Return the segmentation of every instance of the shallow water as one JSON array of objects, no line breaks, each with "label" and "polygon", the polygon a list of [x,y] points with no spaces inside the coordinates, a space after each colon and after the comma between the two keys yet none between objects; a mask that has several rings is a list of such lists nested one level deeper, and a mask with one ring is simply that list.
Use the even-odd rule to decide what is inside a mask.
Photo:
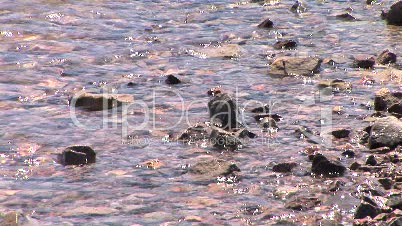
[{"label": "shallow water", "polygon": [[[270,224],[279,219],[299,220],[312,215],[333,218],[334,213],[340,212],[346,225],[351,224],[353,207],[359,202],[352,194],[360,181],[353,175],[345,175],[349,189],[324,198],[321,208],[297,213],[283,208],[283,200],[272,195],[277,188],[299,188],[301,192],[318,193],[329,181],[294,175],[280,177],[270,169],[274,163],[291,159],[307,169],[311,164],[299,152],[311,144],[294,136],[293,131],[300,124],[320,132],[322,112],[339,105],[344,107],[345,115],[331,115],[332,122],[324,125],[361,129],[366,124],[360,119],[373,112],[359,105],[372,101],[374,91],[384,86],[394,90],[401,89],[400,81],[376,82],[372,87],[359,83],[366,71],[352,68],[350,57],[355,54],[378,54],[387,48],[402,56],[402,27],[388,26],[379,17],[381,10],[390,6],[386,1],[368,7],[363,1],[305,1],[308,11],[299,16],[289,11],[292,1],[282,1],[266,6],[253,3],[230,1],[74,1],[64,0],[40,1],[2,0],[0,7],[0,129],[0,203],[0,211],[19,210],[44,224],[57,225],[70,223],[76,225],[152,225],[164,223],[190,225],[189,216],[199,216],[204,223],[236,225],[241,224]],[[258,140],[250,140],[243,149],[235,153],[220,153],[207,144],[189,145],[174,142],[166,136],[174,137],[188,127],[184,117],[179,123],[182,110],[181,96],[191,124],[208,121],[207,90],[218,85],[237,99],[240,107],[245,108],[246,120],[259,136]],[[69,96],[83,88],[100,93],[102,87],[119,93],[132,94],[135,99],[146,105],[149,112],[139,105],[129,110],[127,135],[134,138],[128,144],[118,115],[105,117],[111,122],[102,127],[103,112],[76,111],[77,117],[88,129],[79,128],[72,122],[68,100]],[[238,184],[213,183],[208,185],[198,184],[190,177],[181,173],[187,164],[194,164],[197,158],[211,155],[237,162],[244,176]],[[301,77],[278,79],[268,76],[268,56],[273,54],[281,55],[314,56],[333,59],[340,64],[335,67],[324,65],[319,75],[306,79]],[[90,145],[97,153],[97,164],[80,167],[64,167],[55,162],[55,156],[66,147],[77,144]],[[254,101],[265,103],[278,102],[273,110],[285,119],[278,124],[280,130],[274,134],[262,133],[247,111],[258,104]],[[321,103],[316,84],[318,80],[339,78],[352,83],[353,90],[324,97]],[[236,44],[243,41],[240,56],[234,59],[211,57],[196,53],[205,46]],[[299,45],[296,50],[278,51],[272,47],[278,37],[296,39]],[[336,20],[334,15],[344,12],[347,7],[353,8],[353,15],[361,21],[347,22]],[[178,75],[185,83],[171,87],[165,85],[163,76],[168,74]],[[268,16],[276,26],[271,30],[257,29],[256,25]],[[157,158],[163,165],[156,169],[145,168],[142,162]],[[260,205],[264,213],[248,214],[244,207]],[[146,115],[152,117],[155,112],[155,128],[151,121],[140,127]],[[272,220],[264,217],[269,214],[275,216]],[[135,82],[133,87],[126,86],[128,82]],[[343,160],[347,165],[353,160]]]}]

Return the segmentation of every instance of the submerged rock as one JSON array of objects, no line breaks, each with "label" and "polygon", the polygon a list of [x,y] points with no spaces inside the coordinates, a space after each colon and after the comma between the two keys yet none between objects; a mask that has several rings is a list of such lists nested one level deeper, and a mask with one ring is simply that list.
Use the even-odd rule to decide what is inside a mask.
[{"label": "submerged rock", "polygon": [[323,80],[319,81],[318,86],[319,89],[329,88],[332,89],[332,92],[337,92],[345,90],[348,90],[352,88],[352,85],[349,83],[340,79],[335,79],[333,80]]},{"label": "submerged rock", "polygon": [[234,133],[231,133],[221,129],[217,128],[216,128],[214,129],[213,129],[211,134],[210,136],[210,140],[214,147],[225,150],[233,151],[238,150],[241,146],[242,144],[240,140],[236,137]]},{"label": "submerged rock", "polygon": [[[222,181],[227,183],[230,182],[230,183],[235,182],[239,180],[241,170],[239,168],[235,163],[220,159],[212,158],[206,158],[200,160],[190,167],[188,174],[195,176],[197,180],[205,181],[207,182],[211,182],[215,180]],[[219,177],[225,177],[223,179]]]},{"label": "submerged rock", "polygon": [[239,111],[235,102],[229,95],[225,94],[217,94],[208,104],[209,111],[211,123],[215,126],[225,129],[229,129],[238,128],[242,126],[238,121],[238,115]]},{"label": "submerged rock", "polygon": [[72,146],[67,148],[61,153],[63,154],[59,154],[58,159],[62,165],[82,165],[86,164],[95,163],[96,159],[96,154],[94,150],[91,147],[87,146]]},{"label": "submerged rock", "polygon": [[264,21],[260,23],[257,27],[260,28],[266,28],[264,29],[272,28],[273,26],[273,22],[269,19],[265,19]]},{"label": "submerged rock", "polygon": [[385,64],[396,63],[397,57],[395,53],[391,52],[387,49],[388,50],[384,50],[377,58],[377,62],[381,64]]},{"label": "submerged rock", "polygon": [[192,127],[190,127],[183,132],[179,137],[178,140],[183,141],[189,141],[194,142],[192,141],[207,139],[209,136],[207,129],[202,125],[196,125]]},{"label": "submerged rock", "polygon": [[265,106],[253,108],[251,111],[253,113],[269,113],[270,109],[269,111],[269,106],[267,105],[263,105]]},{"label": "submerged rock", "polygon": [[181,83],[181,81],[176,77],[172,75],[168,75],[166,78],[165,83],[171,85],[173,85]]},{"label": "submerged rock", "polygon": [[336,161],[331,160],[331,161],[326,157],[321,154],[316,154],[313,159],[312,166],[312,171],[315,175],[319,175],[327,177],[334,177],[343,176],[346,170],[346,167],[345,167],[340,163]]},{"label": "submerged rock", "polygon": [[342,14],[336,15],[336,18],[341,20],[348,21],[355,21],[356,19],[355,17],[348,13],[346,13]]},{"label": "submerged rock", "polygon": [[275,77],[277,76],[281,77],[301,75],[306,76],[312,76],[316,73],[318,73],[322,62],[322,60],[317,58],[311,57],[278,57],[270,66],[269,74]]},{"label": "submerged rock", "polygon": [[274,49],[293,49],[297,47],[297,42],[293,40],[281,40],[283,41],[278,41],[273,45]]},{"label": "submerged rock", "polygon": [[395,117],[389,116],[390,117],[378,118],[370,128],[368,140],[368,145],[370,149],[373,149],[381,147],[389,147],[391,150],[399,145],[402,145],[402,121]]},{"label": "submerged rock", "polygon": [[386,20],[389,25],[395,25],[402,26],[402,1],[400,0],[393,4],[388,12],[383,12],[382,17]]},{"label": "submerged rock", "polygon": [[320,201],[317,197],[313,196],[296,195],[288,200],[285,205],[285,208],[289,209],[302,211],[311,209],[321,204],[321,199]]},{"label": "submerged rock", "polygon": [[331,133],[334,137],[339,139],[344,138],[345,138],[349,137],[350,131],[349,129],[338,129],[331,132]]},{"label": "submerged rock", "polygon": [[295,168],[298,164],[294,162],[283,162],[285,163],[280,163],[273,166],[273,171],[276,172],[283,173],[287,173],[291,172],[293,168]]},{"label": "submerged rock", "polygon": [[98,111],[110,109],[126,104],[134,102],[134,99],[132,95],[124,94],[100,94],[86,93],[80,94],[82,95],[72,97],[69,102],[72,106],[81,108],[88,111]]}]

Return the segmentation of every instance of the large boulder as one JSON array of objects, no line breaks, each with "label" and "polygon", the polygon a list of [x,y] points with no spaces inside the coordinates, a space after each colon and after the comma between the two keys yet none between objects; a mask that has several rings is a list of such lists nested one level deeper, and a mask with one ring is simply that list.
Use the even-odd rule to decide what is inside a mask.
[{"label": "large boulder", "polygon": [[228,94],[217,94],[208,104],[209,111],[211,123],[215,126],[228,130],[235,128],[241,127],[241,125],[238,121],[238,117],[239,111],[235,102]]},{"label": "large boulder", "polygon": [[368,147],[371,149],[382,147],[389,147],[391,150],[399,145],[402,145],[402,120],[392,116],[388,117],[380,118],[376,120],[372,126],[367,129],[369,132],[368,143]]},{"label": "large boulder", "polygon": [[383,14],[382,16],[386,19],[388,24],[402,26],[402,0],[399,0],[393,4],[388,12]]},{"label": "large boulder", "polygon": [[355,214],[354,219],[362,219],[367,217],[368,216],[372,218],[376,217],[377,215],[381,213],[381,210],[376,206],[370,203],[366,202],[362,202],[357,208]]},{"label": "large boulder", "polygon": [[276,77],[281,77],[301,75],[304,76],[312,76],[316,73],[318,73],[322,62],[322,60],[314,57],[278,57],[270,66],[269,75]]},{"label": "large boulder", "polygon": [[99,111],[104,110],[111,109],[115,107],[121,106],[124,104],[133,103],[134,99],[132,95],[124,94],[100,94],[86,93],[82,93],[82,94],[74,96],[70,99],[70,105],[81,108],[88,111]]},{"label": "large boulder", "polygon": [[62,152],[62,153],[58,155],[58,159],[61,164],[66,165],[82,165],[91,163],[95,163],[96,159],[96,154],[94,150],[91,147],[87,146],[72,146],[67,148]]},{"label": "large boulder", "polygon": [[377,62],[381,64],[385,64],[396,63],[397,57],[397,55],[395,53],[391,52],[387,49],[386,48],[377,58]]}]

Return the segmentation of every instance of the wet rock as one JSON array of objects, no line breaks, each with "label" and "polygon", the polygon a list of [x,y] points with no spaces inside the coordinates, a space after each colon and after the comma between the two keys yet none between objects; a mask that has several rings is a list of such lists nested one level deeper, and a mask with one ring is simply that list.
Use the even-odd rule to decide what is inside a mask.
[{"label": "wet rock", "polygon": [[319,72],[322,61],[323,60],[312,57],[280,57],[276,59],[270,66],[269,75],[276,77],[281,77],[301,75],[304,76],[313,76],[314,74]]},{"label": "wet rock", "polygon": [[293,168],[295,168],[298,164],[294,162],[287,162],[283,163],[280,163],[273,166],[273,171],[276,172],[283,173],[287,173],[291,172]]},{"label": "wet rock", "polygon": [[239,168],[235,163],[220,159],[210,158],[205,158],[207,159],[202,159],[200,160],[196,163],[189,169],[188,173],[193,174],[191,175],[202,176],[203,178],[214,179],[219,176],[232,177],[237,177],[239,172],[242,172]]},{"label": "wet rock", "polygon": [[396,63],[397,57],[395,53],[391,52],[387,49],[388,50],[384,50],[377,58],[377,62],[381,64],[385,64]]},{"label": "wet rock", "polygon": [[355,156],[355,152],[353,150],[349,150],[349,149],[344,151],[343,150],[342,155],[348,158],[354,158]]},{"label": "wet rock", "polygon": [[339,190],[341,190],[339,189],[343,186],[345,186],[345,182],[337,180],[338,181],[333,181],[335,182],[331,183],[328,189],[329,192],[335,192]]},{"label": "wet rock", "polygon": [[78,107],[88,111],[98,111],[110,109],[127,104],[134,102],[134,99],[132,95],[124,94],[101,94],[85,93],[80,94],[82,95],[78,95],[71,98],[69,102],[71,106]]},{"label": "wet rock", "polygon": [[274,24],[273,23],[270,19],[265,19],[264,21],[260,23],[257,27],[260,28],[268,29],[273,27]]},{"label": "wet rock", "polygon": [[296,1],[291,7],[290,11],[294,12],[295,13],[302,13],[306,11],[306,7],[304,5],[301,1]]},{"label": "wet rock", "polygon": [[393,184],[392,180],[388,178],[379,178],[378,181],[384,188],[384,189],[388,190],[392,188]]},{"label": "wet rock", "polygon": [[209,135],[207,129],[202,125],[196,125],[192,127],[190,127],[183,132],[179,137],[178,140],[183,141],[187,141],[185,142],[192,141],[201,140],[209,138]]},{"label": "wet rock", "polygon": [[320,141],[319,133],[308,128],[304,126],[299,126],[295,131],[295,133],[296,137],[300,139],[304,139],[308,142],[317,144],[321,142]]},{"label": "wet rock", "polygon": [[354,219],[362,219],[368,216],[372,218],[376,217],[377,215],[381,213],[381,211],[378,207],[366,202],[362,202],[357,208],[354,217]]},{"label": "wet rock", "polygon": [[88,146],[72,146],[67,148],[61,153],[63,154],[58,155],[58,159],[62,165],[82,165],[86,164],[95,163],[96,159],[96,154],[94,150]]},{"label": "wet rock", "polygon": [[346,13],[342,14],[336,15],[336,18],[341,20],[348,21],[355,21],[356,19],[355,17],[348,13]]},{"label": "wet rock", "polygon": [[241,129],[236,131],[235,130],[235,135],[240,138],[256,138],[257,136],[258,135],[244,128]]},{"label": "wet rock", "polygon": [[312,166],[312,172],[316,175],[318,175],[328,177],[336,177],[343,176],[346,170],[346,167],[345,167],[340,163],[334,160],[331,161],[326,157],[321,154],[316,154],[313,159]]},{"label": "wet rock", "polygon": [[392,116],[377,119],[371,127],[368,140],[368,147],[371,149],[382,147],[389,147],[391,150],[399,145],[402,145],[402,121]]},{"label": "wet rock", "polygon": [[377,161],[375,156],[373,155],[371,155],[367,158],[366,163],[368,165],[374,166],[377,165]]},{"label": "wet rock", "polygon": [[295,196],[290,198],[285,204],[285,208],[295,210],[303,211],[311,209],[321,204],[321,199],[320,201],[317,197],[311,196],[307,196],[297,195]]},{"label": "wet rock", "polygon": [[388,111],[389,113],[402,114],[402,92],[392,92],[388,89],[387,88],[383,88],[377,91],[376,90],[374,101],[374,110],[379,111]]},{"label": "wet rock", "polygon": [[215,126],[222,127],[220,128],[227,129],[231,129],[241,127],[241,124],[237,121],[239,111],[236,105],[236,104],[230,96],[226,94],[217,94],[208,104],[209,111],[211,123]]},{"label": "wet rock", "polygon": [[246,215],[258,215],[263,213],[265,208],[260,205],[247,205],[243,207],[240,210],[240,212],[244,213]]},{"label": "wet rock", "polygon": [[385,204],[387,204],[385,205],[394,209],[402,209],[402,195],[399,193],[392,193],[386,198],[388,198]]},{"label": "wet rock", "polygon": [[339,130],[335,130],[330,133],[334,136],[334,137],[339,139],[344,138],[345,138],[349,137],[350,131],[351,130],[345,129],[337,129]]},{"label": "wet rock", "polygon": [[274,49],[293,49],[297,47],[297,42],[293,40],[281,40],[283,41],[278,41],[273,45]]},{"label": "wet rock", "polygon": [[398,217],[394,218],[391,220],[390,221],[388,224],[390,226],[402,226],[402,217]]},{"label": "wet rock", "polygon": [[215,46],[211,45],[205,48],[199,49],[196,51],[190,51],[190,54],[196,56],[203,58],[219,58],[230,59],[235,58],[240,56],[242,52],[242,48],[237,44],[223,44],[225,45],[221,45]]},{"label": "wet rock", "polygon": [[250,111],[253,113],[262,113],[266,114],[264,113],[269,113],[269,106],[267,105],[265,105],[261,107],[254,108]]},{"label": "wet rock", "polygon": [[393,4],[388,12],[383,14],[382,16],[386,19],[388,24],[391,25],[395,25],[402,26],[402,1],[400,0]]},{"label": "wet rock", "polygon": [[173,75],[168,75],[166,78],[165,83],[171,85],[173,85],[181,83],[181,82],[178,78]]},{"label": "wet rock", "polygon": [[254,118],[257,122],[261,122],[264,118],[270,118],[276,121],[277,122],[281,121],[283,118],[283,117],[277,114],[258,114],[254,116]]},{"label": "wet rock", "polygon": [[318,86],[319,89],[330,88],[332,88],[332,92],[338,92],[344,90],[351,89],[351,84],[342,80],[338,79],[334,79],[336,80],[323,80],[319,81]]},{"label": "wet rock", "polygon": [[209,90],[208,90],[207,94],[210,96],[216,96],[218,94],[222,93],[221,87],[219,86],[215,87],[214,87]]},{"label": "wet rock", "polygon": [[375,63],[375,58],[371,56],[360,55],[356,55],[352,58],[354,58],[354,64],[356,67],[363,68],[373,68],[373,67]]},{"label": "wet rock", "polygon": [[242,145],[241,141],[232,133],[226,131],[218,128],[214,128],[216,129],[213,129],[211,134],[210,136],[210,140],[214,147],[220,149],[224,150],[233,151],[238,150]]},{"label": "wet rock", "polygon": [[375,4],[376,0],[366,0],[366,4],[369,5]]},{"label": "wet rock", "polygon": [[273,129],[278,129],[278,125],[277,127],[276,123],[275,119],[274,119],[270,117],[265,117],[261,119],[260,122],[263,128],[266,129],[270,128]]},{"label": "wet rock", "polygon": [[32,226],[43,225],[43,222],[40,222],[26,215],[15,211],[10,211],[12,212],[4,213],[0,213],[0,225],[3,226]]}]

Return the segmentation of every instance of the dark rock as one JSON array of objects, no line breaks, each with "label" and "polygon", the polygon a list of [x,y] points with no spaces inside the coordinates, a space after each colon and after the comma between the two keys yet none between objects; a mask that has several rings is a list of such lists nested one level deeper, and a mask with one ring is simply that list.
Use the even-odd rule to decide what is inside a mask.
[{"label": "dark rock", "polygon": [[128,82],[127,85],[127,87],[134,87],[136,84],[133,82]]},{"label": "dark rock", "polygon": [[73,146],[66,148],[58,157],[58,159],[62,165],[82,165],[86,164],[95,163],[96,159],[96,155],[95,151],[91,148],[87,146]]},{"label": "dark rock", "polygon": [[360,168],[361,164],[360,164],[357,162],[353,162],[349,167],[350,170],[356,170]]},{"label": "dark rock", "polygon": [[365,202],[360,203],[360,204],[356,210],[354,217],[354,219],[362,219],[368,216],[372,218],[376,217],[377,215],[381,213],[381,210],[377,207],[372,205],[372,204]]},{"label": "dark rock", "polygon": [[309,142],[317,144],[321,142],[321,138],[319,137],[319,133],[316,132],[304,126],[299,126],[295,131],[295,133],[296,137],[300,139],[304,139]]},{"label": "dark rock", "polygon": [[392,92],[388,89],[386,88],[382,88],[376,92],[374,100],[374,110],[379,111],[387,111],[392,114],[398,115],[402,115],[402,92]]},{"label": "dark rock", "polygon": [[211,134],[210,137],[211,142],[213,146],[219,149],[227,150],[232,151],[238,150],[241,146],[242,144],[241,142],[234,134],[218,128],[214,128],[216,129],[213,129]]},{"label": "dark rock", "polygon": [[388,225],[391,226],[402,226],[402,217],[397,217],[395,218],[394,218],[390,221]]},{"label": "dark rock", "polygon": [[344,151],[343,150],[342,155],[348,158],[354,158],[355,156],[355,152],[352,150],[349,149]]},{"label": "dark rock", "polygon": [[264,21],[260,23],[257,27],[260,28],[269,29],[267,28],[272,28],[273,26],[273,22],[269,19],[265,19]]},{"label": "dark rock", "polygon": [[235,132],[235,135],[240,138],[256,138],[257,136],[258,135],[244,128],[241,129]]},{"label": "dark rock", "polygon": [[218,85],[218,87],[214,87],[209,90],[208,90],[207,94],[210,96],[216,96],[218,94],[222,93],[221,89]]},{"label": "dark rock", "polygon": [[312,165],[312,174],[313,172],[316,176],[317,175],[328,177],[334,177],[343,176],[346,170],[346,167],[345,167],[340,163],[336,161],[331,161],[326,157],[321,154],[316,154],[313,160]]},{"label": "dark rock", "polygon": [[392,193],[387,197],[388,199],[385,204],[387,204],[385,205],[394,209],[402,209],[402,195],[399,193]]},{"label": "dark rock", "polygon": [[277,114],[257,114],[259,115],[255,115],[254,118],[257,122],[261,122],[264,118],[271,118],[275,120],[277,122],[281,121],[283,119],[282,116],[281,116]]},{"label": "dark rock", "polygon": [[379,178],[378,181],[384,188],[384,189],[388,190],[392,188],[393,184],[392,180],[388,178]]},{"label": "dark rock", "polygon": [[339,139],[344,138],[345,138],[349,137],[350,131],[351,130],[345,129],[340,129],[332,131],[332,133],[331,133],[334,137]]},{"label": "dark rock", "polygon": [[402,114],[402,104],[393,104],[395,105],[391,105],[388,109],[388,112],[392,114],[396,117],[401,118]]},{"label": "dark rock", "polygon": [[263,114],[269,113],[269,106],[267,105],[265,105],[261,107],[254,108],[250,111],[253,113],[265,113]]},{"label": "dark rock", "polygon": [[263,207],[260,205],[247,205],[243,207],[240,210],[240,212],[244,213],[246,215],[258,215],[263,213]]},{"label": "dark rock", "polygon": [[366,0],[366,4],[369,5],[371,5],[375,3],[377,1],[375,0]]},{"label": "dark rock", "polygon": [[211,123],[215,126],[221,127],[221,128],[229,130],[235,128],[241,127],[241,124],[237,121],[239,111],[235,103],[229,95],[225,94],[217,94],[208,104],[209,111]]},{"label": "dark rock", "polygon": [[346,21],[355,21],[356,19],[355,17],[348,13],[343,13],[345,14],[336,15],[336,18],[339,19]]},{"label": "dark rock", "polygon": [[384,50],[377,58],[377,62],[381,64],[385,64],[396,63],[397,58],[396,54],[391,52],[387,49],[388,50]]},{"label": "dark rock", "polygon": [[205,158],[207,159],[202,159],[200,160],[191,167],[190,168],[188,172],[191,174],[195,175],[206,176],[210,178],[212,178],[220,176],[236,176],[238,172],[242,172],[241,171],[235,163],[226,161],[226,160],[211,158]]},{"label": "dark rock", "polygon": [[392,5],[390,9],[384,16],[387,21],[388,24],[391,25],[395,25],[402,26],[402,1],[400,0],[399,0]]},{"label": "dark rock", "polygon": [[125,104],[132,103],[134,100],[132,95],[122,94],[98,94],[86,93],[82,93],[82,94],[72,97],[69,102],[71,106],[78,107],[88,111],[99,111],[104,110],[111,109],[115,107],[121,106]]},{"label": "dark rock", "polygon": [[302,211],[311,209],[321,204],[321,202],[317,197],[311,196],[295,196],[291,198],[285,203],[285,208],[289,209]]},{"label": "dark rock", "polygon": [[366,163],[368,165],[375,166],[377,165],[377,161],[375,156],[373,155],[371,155],[367,158]]},{"label": "dark rock", "polygon": [[357,55],[355,56],[354,57],[354,64],[356,67],[363,68],[373,68],[373,67],[375,63],[375,58],[371,56],[367,56]]},{"label": "dark rock", "polygon": [[290,11],[297,13],[302,13],[306,11],[306,8],[301,1],[296,1],[291,7]]},{"label": "dark rock", "polygon": [[172,75],[168,75],[166,78],[165,83],[171,85],[173,85],[181,83],[181,81],[176,77]]},{"label": "dark rock", "polygon": [[278,129],[278,125],[277,127],[276,123],[275,119],[274,119],[270,117],[264,117],[264,118],[260,120],[260,122],[263,128],[266,129],[270,128],[274,129]]},{"label": "dark rock", "polygon": [[322,61],[323,60],[312,57],[280,57],[276,59],[270,66],[269,75],[276,77],[281,77],[301,75],[304,76],[313,76],[314,74],[319,72]]},{"label": "dark rock", "polygon": [[381,147],[389,147],[391,150],[399,145],[402,145],[402,121],[392,116],[383,118],[377,119],[371,127],[371,129],[368,140],[368,145],[370,149],[373,149]]},{"label": "dark rock", "polygon": [[196,125],[192,127],[190,127],[183,132],[179,137],[178,140],[184,141],[189,142],[187,141],[192,141],[201,140],[209,138],[209,135],[207,130],[204,126],[200,125]]},{"label": "dark rock", "polygon": [[338,181],[333,181],[335,182],[331,183],[328,189],[329,192],[335,192],[339,190],[340,190],[341,187],[345,185],[345,182],[337,180]]},{"label": "dark rock", "polygon": [[297,166],[298,164],[294,162],[287,162],[283,163],[280,163],[273,166],[273,171],[276,172],[283,173],[287,173],[291,172],[293,168]]},{"label": "dark rock", "polygon": [[297,42],[293,40],[281,40],[283,41],[278,41],[273,45],[274,49],[293,49],[297,47]]}]

